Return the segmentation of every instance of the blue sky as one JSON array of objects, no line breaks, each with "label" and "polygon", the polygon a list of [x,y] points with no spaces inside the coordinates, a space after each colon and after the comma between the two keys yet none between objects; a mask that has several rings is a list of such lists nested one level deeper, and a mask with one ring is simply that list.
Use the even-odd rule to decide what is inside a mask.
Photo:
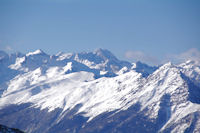
[{"label": "blue sky", "polygon": [[0,49],[9,52],[19,51],[25,53],[39,49],[41,49],[47,53],[52,54],[58,53],[59,51],[70,52],[93,51],[94,49],[101,48],[108,49],[120,59],[132,61],[141,60],[150,64],[158,64],[173,58],[183,57],[191,53],[193,57],[199,55],[200,45],[200,0],[0,0]]}]

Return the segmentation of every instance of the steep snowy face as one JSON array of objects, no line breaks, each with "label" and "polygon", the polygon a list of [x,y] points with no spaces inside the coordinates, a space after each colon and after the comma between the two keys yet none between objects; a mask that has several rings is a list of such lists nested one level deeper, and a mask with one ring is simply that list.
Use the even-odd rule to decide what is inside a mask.
[{"label": "steep snowy face", "polygon": [[74,107],[78,104],[84,105],[80,108],[79,112],[88,112],[84,115],[92,118],[91,119],[100,114],[107,111],[110,111],[122,108],[127,109],[131,104],[129,103],[132,98],[130,93],[139,86],[139,81],[142,80],[141,74],[133,71],[118,77],[112,78],[101,78],[94,81],[94,74],[92,73],[81,71],[83,72],[78,72],[66,74],[66,70],[70,69],[70,64],[62,68],[56,67],[50,68],[44,73],[41,68],[29,72],[18,76],[11,80],[8,87],[6,91],[3,92],[0,103],[0,107],[2,107],[10,104],[14,104],[29,103],[29,102],[34,103],[34,106],[43,109],[47,108],[51,111],[57,108],[62,108],[64,112],[66,110]]},{"label": "steep snowy face", "polygon": [[182,79],[181,74],[179,69],[175,66],[170,63],[167,63],[162,66],[151,75],[147,78],[147,84],[144,85],[145,90],[143,92],[144,94],[145,95],[140,97],[145,105],[145,107],[147,106],[148,108],[149,116],[152,116],[157,117],[159,108],[160,108],[160,103],[163,96],[167,95],[170,104],[169,108],[170,107],[172,112],[176,112],[178,108],[177,106],[180,106],[180,104],[185,104],[188,100],[188,89],[186,84],[184,80]]},{"label": "steep snowy face", "polygon": [[200,63],[197,61],[188,60],[187,62],[186,60],[186,62],[179,65],[180,68],[182,72],[194,82],[195,82],[196,85],[200,87],[200,81],[199,83],[200,79]]}]

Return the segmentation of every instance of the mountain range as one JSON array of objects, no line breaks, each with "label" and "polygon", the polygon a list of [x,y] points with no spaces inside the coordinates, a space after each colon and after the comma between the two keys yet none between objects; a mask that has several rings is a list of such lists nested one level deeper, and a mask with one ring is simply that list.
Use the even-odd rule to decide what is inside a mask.
[{"label": "mountain range", "polygon": [[157,66],[150,66],[141,62],[132,63],[117,59],[110,51],[103,49],[98,49],[93,52],[71,53],[65,53],[61,52],[55,55],[49,55],[41,50],[37,50],[26,54],[18,53],[8,54],[4,51],[0,51],[0,124],[19,129],[29,133],[92,133],[144,133],[161,132],[166,133],[170,132],[177,133],[198,133],[200,130],[200,63],[197,61],[189,60],[180,64],[173,64],[170,62]]}]

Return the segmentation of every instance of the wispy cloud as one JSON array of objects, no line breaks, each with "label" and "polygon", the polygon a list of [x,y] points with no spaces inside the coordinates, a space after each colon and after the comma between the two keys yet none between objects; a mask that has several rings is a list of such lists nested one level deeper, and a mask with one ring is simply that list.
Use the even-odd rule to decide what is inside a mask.
[{"label": "wispy cloud", "polygon": [[168,54],[160,56],[159,58],[145,53],[141,51],[128,51],[125,53],[125,57],[130,60],[135,61],[140,61],[146,63],[150,65],[156,65],[163,64],[170,61],[171,62],[175,64],[183,63],[184,62],[188,60],[192,60],[200,62],[200,52],[199,50],[195,48],[191,48],[184,52],[177,54]]},{"label": "wispy cloud", "polygon": [[184,62],[188,60],[192,60],[200,62],[200,52],[199,50],[195,48],[192,48],[182,53],[178,54],[170,54],[166,56],[166,61],[169,60],[167,61],[171,61],[175,63],[180,63]]},{"label": "wispy cloud", "polygon": [[156,57],[143,53],[145,52],[139,51],[128,51],[125,53],[125,57],[128,59],[130,59],[134,61],[139,61],[144,62],[151,65],[158,65],[160,63],[158,59]]}]

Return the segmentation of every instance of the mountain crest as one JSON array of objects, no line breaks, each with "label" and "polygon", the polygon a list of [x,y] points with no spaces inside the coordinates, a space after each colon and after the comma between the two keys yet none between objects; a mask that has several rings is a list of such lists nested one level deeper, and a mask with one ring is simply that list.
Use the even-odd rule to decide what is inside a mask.
[{"label": "mountain crest", "polygon": [[35,50],[34,52],[30,52],[26,54],[26,56],[39,55],[46,55],[46,53],[40,49]]}]

